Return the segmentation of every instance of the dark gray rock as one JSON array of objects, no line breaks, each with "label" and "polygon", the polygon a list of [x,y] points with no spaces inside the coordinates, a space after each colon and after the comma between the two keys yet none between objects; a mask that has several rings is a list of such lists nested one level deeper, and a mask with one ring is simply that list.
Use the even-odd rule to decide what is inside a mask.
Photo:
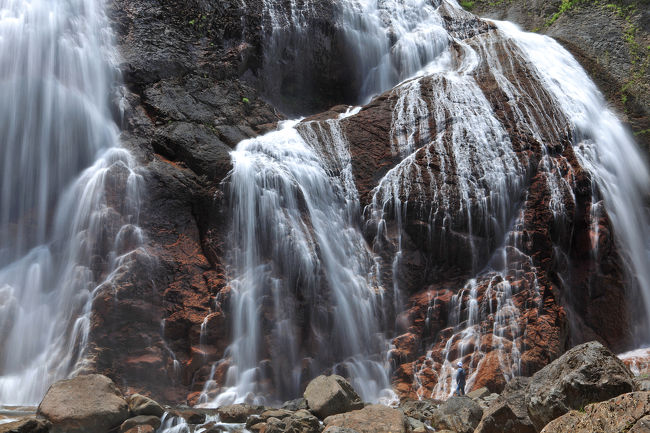
[{"label": "dark gray rock", "polygon": [[439,401],[427,399],[425,400],[408,400],[400,402],[400,409],[404,412],[406,416],[411,417],[420,421],[426,421],[430,420],[440,403]]},{"label": "dark gray rock", "polygon": [[526,401],[526,390],[530,380],[529,378],[515,378],[506,385],[503,393],[494,400],[484,412],[482,419],[474,433],[535,433],[536,431],[528,415]]},{"label": "dark gray rock", "polygon": [[634,391],[636,387],[633,375],[624,363],[610,351],[598,342],[588,342],[572,349],[535,374],[531,379],[526,392],[526,403],[529,416],[538,431],[551,421],[573,409],[583,408],[588,404],[607,400],[622,394]]},{"label": "dark gray rock", "polygon": [[281,408],[284,409],[292,411],[297,411],[301,409],[308,409],[307,401],[303,398],[299,398],[297,399],[288,401],[283,404]]},{"label": "dark gray rock", "polygon": [[450,398],[436,409],[433,413],[431,419],[431,426],[441,430],[446,429],[454,431],[458,433],[472,433],[479,423],[483,415],[483,410],[476,402],[467,396],[459,397],[454,396]]}]

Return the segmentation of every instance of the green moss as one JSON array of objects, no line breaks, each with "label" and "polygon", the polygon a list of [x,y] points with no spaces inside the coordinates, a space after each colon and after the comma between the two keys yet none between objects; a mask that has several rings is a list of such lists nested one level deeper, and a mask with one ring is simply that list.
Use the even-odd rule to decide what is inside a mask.
[{"label": "green moss", "polygon": [[475,5],[475,2],[473,1],[461,1],[459,2],[460,6],[469,11],[473,10]]}]

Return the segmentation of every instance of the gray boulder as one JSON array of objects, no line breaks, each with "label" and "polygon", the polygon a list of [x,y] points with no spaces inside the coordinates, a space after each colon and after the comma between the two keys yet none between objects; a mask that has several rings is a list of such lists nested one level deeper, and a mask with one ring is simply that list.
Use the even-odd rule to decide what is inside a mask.
[{"label": "gray boulder", "polygon": [[38,408],[37,414],[44,417],[52,423],[51,433],[107,433],[119,427],[129,416],[128,405],[115,385],[108,377],[97,374],[92,374],[61,381],[54,383],[49,389]]},{"label": "gray boulder", "polygon": [[322,427],[319,420],[307,410],[300,410],[295,413],[280,419],[273,417],[267,419],[265,433],[319,433],[322,429]]},{"label": "gray boulder", "polygon": [[327,376],[321,375],[312,380],[308,385],[304,393],[304,397],[310,410],[320,418],[323,419],[329,416],[363,408],[363,402],[350,383],[346,381],[343,377],[336,375]]},{"label": "gray boulder", "polygon": [[144,415],[148,415],[155,416],[161,418],[165,412],[161,405],[155,401],[145,396],[138,394],[134,394],[129,397],[128,401],[128,405],[131,412],[134,416]]},{"label": "gray boulder", "polygon": [[622,394],[634,391],[636,387],[632,373],[619,358],[601,344],[597,342],[590,342],[575,347],[539,371],[532,377],[526,393],[526,401],[528,414],[538,432],[552,420],[561,416],[573,409],[580,409],[591,403],[604,401]]},{"label": "gray boulder", "polygon": [[460,433],[472,433],[480,422],[483,415],[483,411],[479,404],[467,396],[457,397],[455,396],[450,398],[436,409],[431,418],[431,426],[438,430],[442,430],[446,429]]},{"label": "gray boulder", "polygon": [[440,403],[439,401],[428,399],[423,400],[406,400],[401,402],[400,408],[407,416],[420,421],[429,421],[433,415]]},{"label": "gray boulder", "polygon": [[527,413],[526,398],[526,388],[529,382],[529,378],[515,378],[508,383],[505,388],[503,393],[494,401],[490,405],[484,412],[483,417],[476,429],[474,433],[536,433],[535,428]]}]

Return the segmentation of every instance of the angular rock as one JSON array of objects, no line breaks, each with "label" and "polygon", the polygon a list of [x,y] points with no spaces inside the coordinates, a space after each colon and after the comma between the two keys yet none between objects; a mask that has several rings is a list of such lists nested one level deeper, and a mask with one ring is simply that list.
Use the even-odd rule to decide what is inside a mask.
[{"label": "angular rock", "polygon": [[162,417],[165,411],[157,402],[145,396],[138,394],[132,394],[128,399],[128,405],[130,410],[132,414],[136,416],[141,415],[149,415],[158,417]]},{"label": "angular rock", "polygon": [[360,433],[355,430],[350,428],[340,427],[330,427],[325,430],[326,433]]},{"label": "angular rock", "polygon": [[265,409],[261,406],[254,406],[247,404],[235,404],[221,407],[217,409],[221,422],[232,423],[244,423],[252,415],[260,415]]},{"label": "angular rock", "polygon": [[514,378],[506,387],[502,395],[497,397],[484,412],[483,416],[474,433],[535,433],[536,431],[527,413],[526,398],[526,385],[529,381],[518,378]]},{"label": "angular rock", "polygon": [[310,410],[320,418],[323,419],[329,416],[362,408],[363,406],[361,399],[349,382],[342,377],[337,375],[326,376],[322,375],[312,380],[308,385],[304,393],[304,397]]},{"label": "angular rock", "polygon": [[574,410],[552,421],[543,428],[542,433],[558,433],[562,432],[581,433],[631,433],[648,432],[647,427],[650,427],[650,392],[634,392],[622,395],[603,402],[588,405],[582,410],[578,411]]},{"label": "angular rock", "polygon": [[133,429],[138,429],[139,427],[150,426],[154,430],[158,429],[161,425],[161,421],[159,417],[150,415],[139,415],[135,417],[130,418],[123,422],[120,428],[120,432],[124,433]]},{"label": "angular rock", "polygon": [[189,424],[200,424],[204,423],[206,419],[206,415],[204,412],[191,409],[182,409],[173,411],[174,416],[182,418]]},{"label": "angular rock", "polygon": [[535,374],[531,379],[526,396],[527,409],[531,420],[538,431],[551,421],[573,409],[580,409],[591,403],[603,401],[622,394],[634,391],[636,387],[632,374],[619,358],[598,342],[590,342],[575,347]]},{"label": "angular rock", "polygon": [[478,399],[486,397],[490,395],[490,391],[485,387],[484,387],[477,389],[468,393],[467,394],[468,397],[475,400]]},{"label": "angular rock", "polygon": [[52,424],[48,421],[43,419],[29,417],[17,421],[1,424],[0,425],[0,433],[49,433]]},{"label": "angular rock", "polygon": [[444,403],[435,410],[431,418],[431,426],[437,429],[447,429],[461,433],[472,433],[481,420],[483,414],[483,410],[477,403],[467,396],[461,397],[451,397]]},{"label": "angular rock", "polygon": [[284,403],[281,408],[284,409],[292,411],[297,411],[301,409],[308,409],[307,401],[303,398],[299,398],[297,399],[291,400]]},{"label": "angular rock", "polygon": [[420,421],[426,421],[430,420],[440,403],[434,400],[427,399],[429,400],[409,400],[403,401],[400,405],[400,409],[409,417],[411,417]]},{"label": "angular rock", "polygon": [[118,427],[127,419],[129,412],[127,403],[123,398],[121,393],[108,377],[96,374],[92,374],[61,381],[54,383],[49,389],[38,408],[37,414],[43,416],[52,423],[52,432],[81,433],[106,433]]},{"label": "angular rock", "polygon": [[265,433],[319,433],[322,429],[319,420],[308,411],[306,410],[300,410],[293,414],[281,418],[283,419],[272,417],[267,419]]},{"label": "angular rock", "polygon": [[359,433],[407,433],[409,426],[405,416],[400,410],[381,405],[370,405],[362,409],[327,417],[324,421],[326,433],[341,432],[335,428],[344,428],[354,430]]}]

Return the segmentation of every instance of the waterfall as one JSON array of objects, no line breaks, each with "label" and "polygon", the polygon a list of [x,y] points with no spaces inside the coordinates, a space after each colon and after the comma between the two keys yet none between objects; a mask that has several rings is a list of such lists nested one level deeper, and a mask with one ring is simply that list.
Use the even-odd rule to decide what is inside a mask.
[{"label": "waterfall", "polygon": [[[234,168],[227,180],[233,212],[230,267],[231,304],[233,309],[233,340],[227,352],[229,367],[224,390],[212,401],[202,400],[212,406],[252,400],[257,403],[274,402],[274,397],[287,399],[299,394],[307,379],[330,367],[352,377],[358,390],[368,401],[390,396],[387,369],[379,355],[388,348],[377,319],[382,313],[382,290],[372,278],[372,256],[358,229],[359,204],[354,183],[350,180],[350,159],[336,120],[332,120],[325,130],[314,131],[309,123],[296,127],[296,122],[288,122],[278,130],[262,137],[243,141],[232,154]],[[264,341],[263,329],[270,329],[270,341]]]},{"label": "waterfall", "polygon": [[[452,1],[415,0],[393,1],[348,0],[338,3],[333,14],[349,55],[350,82],[356,85],[357,104],[389,89],[392,100],[391,149],[401,160],[378,181],[369,205],[361,210],[342,122],[360,112],[357,108],[328,121],[293,121],[264,136],[241,142],[232,154],[234,169],[225,183],[232,206],[231,254],[229,265],[234,338],[222,362],[228,366],[224,387],[212,380],[207,383],[201,401],[206,406],[245,401],[266,402],[297,396],[305,381],[322,371],[345,373],[368,401],[381,401],[388,386],[387,349],[403,290],[399,276],[405,220],[414,211],[427,223],[431,260],[449,260],[448,247],[459,244],[470,278],[454,290],[446,329],[437,336],[445,344],[440,354],[434,355],[430,347],[413,368],[413,382],[420,385],[433,376],[434,386],[425,392],[421,385],[417,396],[445,398],[453,393],[453,369],[459,359],[470,364],[468,386],[472,386],[492,349],[506,381],[521,373],[521,354],[527,329],[521,325],[522,314],[514,299],[523,289],[531,293],[530,299],[541,299],[535,261],[525,251],[525,187],[532,176],[539,175],[548,194],[549,223],[561,234],[571,206],[576,206],[573,190],[576,176],[569,161],[553,147],[566,142],[592,179],[591,225],[596,228],[603,211],[609,215],[631,284],[638,287],[650,317],[650,234],[645,200],[650,186],[650,174],[631,137],[608,108],[597,89],[573,57],[551,38],[522,32],[510,23],[480,21]],[[264,2],[270,51],[265,62],[287,67],[279,53],[303,49],[294,45],[309,34],[309,17],[317,8],[314,2]],[[498,113],[485,91],[486,78],[509,104]],[[509,127],[539,150],[539,158],[516,147]],[[386,257],[386,239],[396,236],[393,257]],[[639,343],[647,342],[647,327],[644,323],[637,332]],[[559,264],[567,260],[558,244],[553,246]],[[370,227],[376,231],[371,243],[360,234]],[[412,206],[419,202],[429,206],[420,210]],[[482,338],[491,333],[487,350]],[[481,324],[490,317],[489,331]]]},{"label": "waterfall", "polygon": [[119,131],[110,111],[119,77],[114,61],[111,30],[103,11],[103,2],[95,0],[1,0],[0,5],[0,88],[4,101],[0,107],[0,165],[2,169],[2,187],[0,195],[0,345],[4,348],[0,356],[0,404],[37,404],[51,383],[83,369],[85,348],[91,324],[91,306],[94,290],[127,260],[129,253],[143,243],[143,235],[137,224],[143,181],[133,157],[124,149],[119,148]]}]

